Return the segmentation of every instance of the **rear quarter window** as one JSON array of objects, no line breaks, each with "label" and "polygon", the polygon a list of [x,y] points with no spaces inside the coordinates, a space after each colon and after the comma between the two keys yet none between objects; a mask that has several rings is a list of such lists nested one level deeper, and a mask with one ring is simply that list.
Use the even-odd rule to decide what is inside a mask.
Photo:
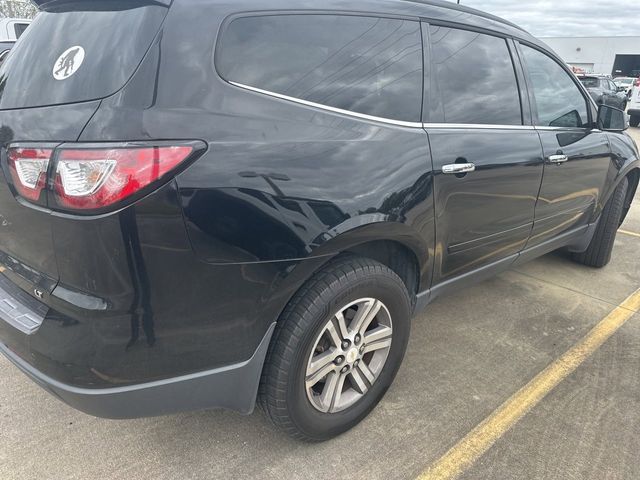
[{"label": "rear quarter window", "polygon": [[421,121],[423,70],[423,57],[420,24],[416,21],[359,16],[317,15],[248,16],[233,20],[224,31],[218,46],[216,65],[219,74],[227,81],[310,102],[363,114],[395,120],[417,122]]},{"label": "rear quarter window", "polygon": [[[167,11],[166,7],[146,2],[94,2],[85,0],[81,2],[62,3],[55,9],[39,13],[16,44],[11,53],[0,69],[0,109],[10,109],[73,103],[103,98],[116,92],[127,82],[145,55],[161,25]],[[53,75],[54,67],[63,53],[79,46],[84,50],[84,58],[79,66],[80,56],[75,57],[76,73],[63,80],[56,80]]]}]

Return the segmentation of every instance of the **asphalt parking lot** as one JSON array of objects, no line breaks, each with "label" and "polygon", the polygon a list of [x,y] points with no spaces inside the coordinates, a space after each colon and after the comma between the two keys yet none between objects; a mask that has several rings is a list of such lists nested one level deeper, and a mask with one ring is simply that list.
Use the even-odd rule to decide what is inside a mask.
[{"label": "asphalt parking lot", "polygon": [[[640,287],[640,194],[617,239],[613,262],[604,271],[578,266],[557,252],[452,296],[437,300],[415,321],[409,350],[396,382],[378,408],[361,425],[336,440],[315,446],[292,441],[275,430],[259,412],[247,417],[225,411],[210,411],[131,421],[100,420],[72,410],[36,386],[6,360],[0,357],[0,478],[5,479],[275,479],[319,478],[394,479],[435,478],[433,465],[441,465],[444,479],[459,473],[463,479],[640,479],[640,305],[615,309]],[[595,327],[604,325],[599,343],[579,343]],[[544,395],[530,395],[526,387],[537,377]],[[551,365],[557,366],[555,383],[545,376],[535,377]],[[579,358],[573,369],[556,361],[569,350],[569,359]],[[640,144],[640,129],[630,130]],[[444,463],[436,463],[452,448]],[[600,323],[612,319],[616,326]]]}]

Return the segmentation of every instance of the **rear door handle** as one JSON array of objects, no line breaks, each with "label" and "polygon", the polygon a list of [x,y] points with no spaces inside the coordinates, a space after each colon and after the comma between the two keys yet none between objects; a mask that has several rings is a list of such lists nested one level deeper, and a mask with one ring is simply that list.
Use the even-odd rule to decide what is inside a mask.
[{"label": "rear door handle", "polygon": [[442,168],[442,172],[445,174],[463,174],[473,172],[477,169],[474,163],[461,163],[457,164],[444,165]]},{"label": "rear door handle", "polygon": [[560,154],[562,155],[552,155],[548,157],[548,159],[549,163],[554,164],[561,164],[566,163],[569,159],[570,158],[566,155]]}]

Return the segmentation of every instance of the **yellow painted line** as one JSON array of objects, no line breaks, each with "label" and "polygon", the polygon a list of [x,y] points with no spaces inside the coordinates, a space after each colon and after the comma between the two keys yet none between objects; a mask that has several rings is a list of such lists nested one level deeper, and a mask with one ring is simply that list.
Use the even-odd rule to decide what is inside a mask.
[{"label": "yellow painted line", "polygon": [[640,312],[640,288],[616,308],[575,345],[516,393],[470,432],[444,455],[419,476],[417,480],[436,480],[455,479],[471,467],[498,440],[559,384],[572,373],[636,313]]},{"label": "yellow painted line", "polygon": [[627,235],[636,237],[640,238],[640,233],[633,232],[621,229],[620,228],[619,233],[621,233]]}]

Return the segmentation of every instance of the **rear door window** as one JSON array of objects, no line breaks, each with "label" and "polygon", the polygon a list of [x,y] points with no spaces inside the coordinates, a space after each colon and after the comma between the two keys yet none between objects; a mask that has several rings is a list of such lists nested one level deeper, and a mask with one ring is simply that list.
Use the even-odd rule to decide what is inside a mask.
[{"label": "rear door window", "polygon": [[219,73],[227,81],[310,102],[363,114],[395,120],[419,122],[421,118],[423,71],[423,57],[420,24],[416,21],[359,16],[317,15],[304,15],[255,16],[240,18],[231,22],[222,35],[217,54],[216,65]]},{"label": "rear door window", "polygon": [[587,88],[598,88],[599,86],[599,82],[597,78],[587,77],[585,78],[581,78],[580,80],[583,85]]},{"label": "rear door window", "polygon": [[519,90],[514,65],[505,39],[475,32],[431,25],[430,36],[433,72],[443,107],[445,123],[468,124],[522,125],[522,117]]},{"label": "rear door window", "polygon": [[111,2],[96,2],[85,0],[80,2],[69,2],[54,3],[47,10],[38,14],[0,69],[0,109],[22,108],[80,102],[102,98],[114,93],[124,86],[144,57],[161,25],[168,8],[149,1]]},{"label": "rear door window", "polygon": [[521,45],[526,67],[530,76],[538,119],[537,126],[579,128],[588,127],[589,119],[586,101],[575,81],[566,70],[550,57],[543,53],[527,46]]}]

